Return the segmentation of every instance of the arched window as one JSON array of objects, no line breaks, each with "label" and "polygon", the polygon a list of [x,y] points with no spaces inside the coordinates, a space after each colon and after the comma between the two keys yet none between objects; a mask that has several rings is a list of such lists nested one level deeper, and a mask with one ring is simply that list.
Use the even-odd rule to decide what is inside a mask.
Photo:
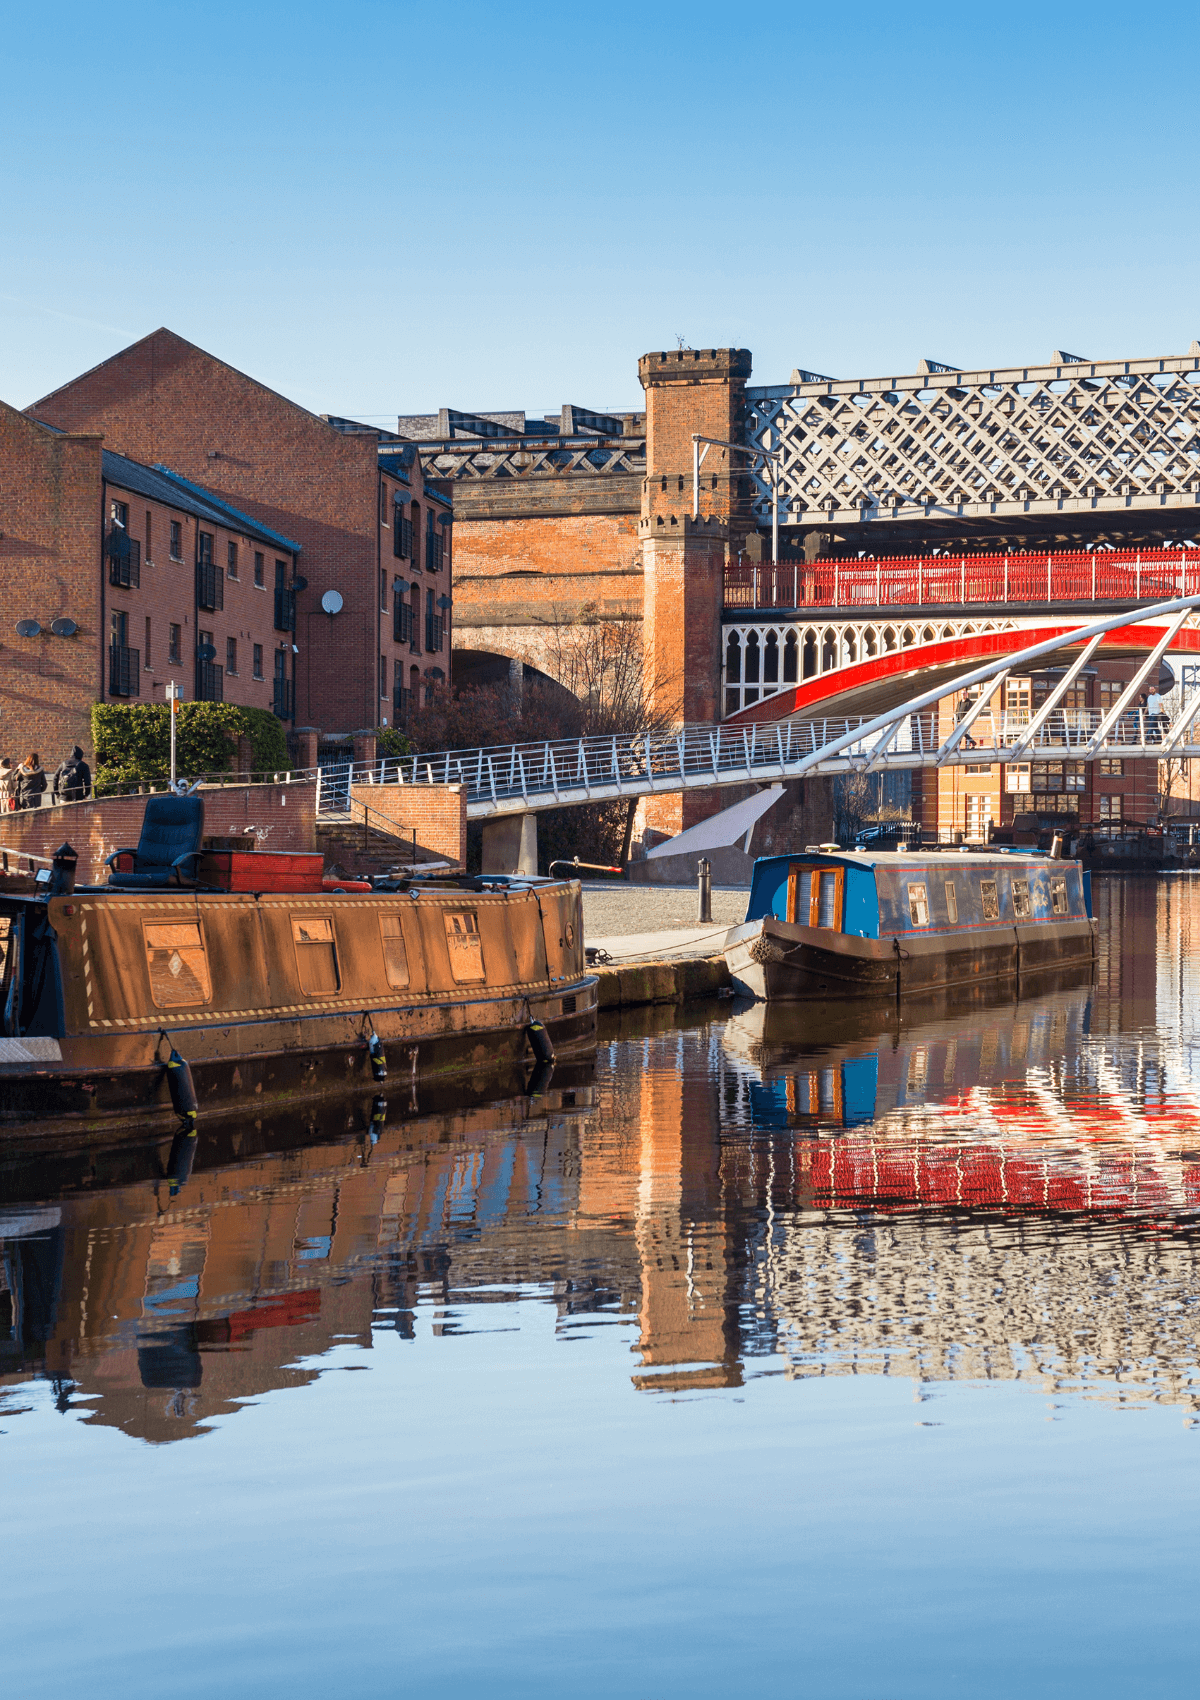
[{"label": "arched window", "polygon": [[741,683],[741,642],[738,632],[730,632],[727,642],[726,657],[726,683],[730,685]]},{"label": "arched window", "polygon": [[803,658],[803,675],[805,679],[813,677],[817,674],[818,650],[816,633],[810,628],[805,632]]},{"label": "arched window", "polygon": [[[745,655],[745,679],[747,684],[758,684],[760,677],[760,653],[758,632],[752,631],[747,636]],[[757,691],[752,698],[747,696],[746,701],[757,700]]]},{"label": "arched window", "polygon": [[832,628],[827,628],[822,641],[821,662],[821,669],[823,673],[835,667],[837,663],[837,642],[835,634]]},{"label": "arched window", "polygon": [[763,679],[765,684],[777,686],[779,679],[779,662],[778,637],[776,631],[769,631],[766,636],[765,648],[763,660]]},{"label": "arched window", "polygon": [[796,633],[790,630],[786,636],[784,648],[783,667],[783,678],[785,683],[796,683],[798,679],[798,668],[799,654]]}]

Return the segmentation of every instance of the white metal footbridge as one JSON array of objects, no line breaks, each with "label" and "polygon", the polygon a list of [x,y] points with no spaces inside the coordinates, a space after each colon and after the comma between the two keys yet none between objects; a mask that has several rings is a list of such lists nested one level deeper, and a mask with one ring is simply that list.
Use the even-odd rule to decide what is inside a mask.
[{"label": "white metal footbridge", "polygon": [[[804,776],[1034,760],[1200,756],[1200,691],[1175,702],[1173,712],[1150,712],[1140,700],[1157,682],[1159,665],[1189,615],[1200,606],[1199,594],[1141,609],[1133,622],[1127,612],[1087,623],[958,675],[872,718],[794,718],[753,725],[688,724],[666,731],[440,752],[318,770],[318,815],[331,819],[350,813],[351,785],[463,785],[469,818],[482,819],[661,793],[776,782]],[[1062,707],[1066,695],[1109,631],[1136,623],[1166,621],[1118,700],[1100,711]],[[1078,649],[1037,711],[1018,714],[999,709],[1000,689],[1009,673]],[[939,705],[967,693],[950,731]]]}]

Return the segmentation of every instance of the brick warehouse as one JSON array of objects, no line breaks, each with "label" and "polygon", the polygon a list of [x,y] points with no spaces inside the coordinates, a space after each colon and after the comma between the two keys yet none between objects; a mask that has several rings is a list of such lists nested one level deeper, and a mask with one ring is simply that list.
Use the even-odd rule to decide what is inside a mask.
[{"label": "brick warehouse", "polygon": [[[407,711],[413,689],[427,690],[448,677],[451,630],[450,500],[424,483],[421,454],[398,437],[346,421],[318,417],[166,329],[160,329],[28,408],[30,417],[66,432],[102,434],[106,448],[144,464],[164,464],[283,537],[295,539],[303,554],[305,587],[295,595],[295,722],[339,739],[392,722]],[[342,599],[333,613],[322,608],[322,598],[332,590]]]}]

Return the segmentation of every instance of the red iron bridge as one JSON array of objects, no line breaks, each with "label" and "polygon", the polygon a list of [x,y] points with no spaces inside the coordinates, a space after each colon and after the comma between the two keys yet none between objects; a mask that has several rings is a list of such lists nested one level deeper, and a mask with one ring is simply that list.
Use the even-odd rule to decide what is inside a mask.
[{"label": "red iron bridge", "polygon": [[1133,603],[1200,594],[1200,548],[1052,553],[991,553],[876,559],[802,561],[732,565],[724,573],[724,607],[728,610],[800,610],[816,607],[843,609],[906,607],[994,608],[998,606],[1044,607],[1050,604]]}]

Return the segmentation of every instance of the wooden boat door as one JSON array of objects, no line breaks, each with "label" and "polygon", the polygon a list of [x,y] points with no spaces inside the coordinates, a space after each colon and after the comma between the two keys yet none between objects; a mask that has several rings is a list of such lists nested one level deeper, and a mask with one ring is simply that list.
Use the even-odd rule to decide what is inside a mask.
[{"label": "wooden boat door", "polygon": [[841,867],[831,868],[792,863],[789,869],[786,918],[789,922],[839,931],[842,927],[844,871]]}]

